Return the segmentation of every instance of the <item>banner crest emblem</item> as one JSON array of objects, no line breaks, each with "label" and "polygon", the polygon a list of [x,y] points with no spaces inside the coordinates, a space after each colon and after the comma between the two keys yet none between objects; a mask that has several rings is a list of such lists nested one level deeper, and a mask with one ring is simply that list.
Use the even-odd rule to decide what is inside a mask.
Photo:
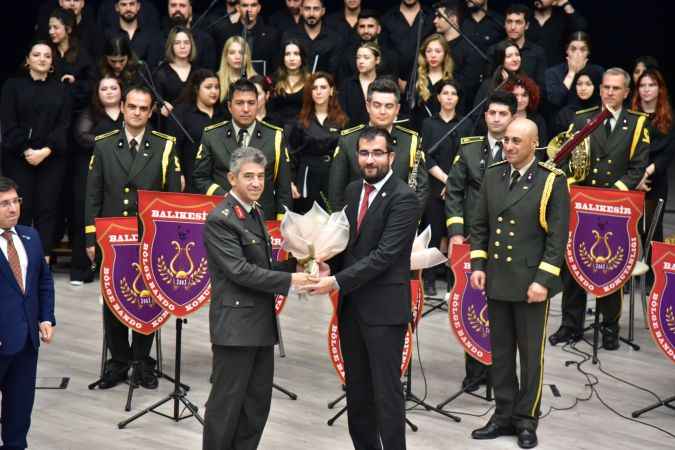
[{"label": "banner crest emblem", "polygon": [[654,284],[648,299],[647,311],[648,323],[653,340],[668,359],[675,363],[675,245],[658,242],[652,242],[652,269],[654,273]]}]

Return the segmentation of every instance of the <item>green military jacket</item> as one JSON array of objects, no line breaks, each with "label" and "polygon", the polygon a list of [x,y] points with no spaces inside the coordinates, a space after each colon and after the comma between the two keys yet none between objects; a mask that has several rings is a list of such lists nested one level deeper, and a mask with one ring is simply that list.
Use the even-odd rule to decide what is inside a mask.
[{"label": "green military jacket", "polygon": [[445,202],[446,224],[449,236],[460,235],[465,236],[469,234],[473,217],[476,211],[480,189],[485,172],[488,166],[495,162],[492,157],[487,138],[483,136],[463,137],[446,181],[446,197]]},{"label": "green military jacket", "polygon": [[[408,183],[411,171],[415,170],[417,174],[415,178],[417,185],[415,191],[423,211],[429,191],[428,174],[425,164],[425,157],[421,145],[421,139],[417,132],[410,130],[399,125],[395,125],[391,133],[395,155],[392,169],[394,174]],[[329,184],[329,207],[335,212],[345,207],[344,190],[350,182],[361,179],[361,173],[358,166],[357,147],[360,131],[367,126],[361,123],[361,125],[342,131],[331,165]]]},{"label": "green military jacket", "polygon": [[[574,183],[585,186],[612,187],[624,190],[635,189],[643,177],[645,169],[649,161],[649,149],[650,139],[648,130],[646,126],[647,115],[623,108],[611,134],[608,138],[603,124],[590,134],[590,172],[584,181],[579,182],[569,175],[568,183]],[[574,121],[570,128],[574,132],[579,131],[594,117],[601,112],[599,106],[589,109],[578,111]],[[563,171],[570,172],[568,164],[562,164]]]},{"label": "green military jacket", "polygon": [[559,278],[567,240],[569,215],[569,195],[565,177],[562,171],[542,163],[534,162],[513,188],[509,190],[511,167],[505,160],[489,167],[485,174],[470,232],[471,252],[471,269],[486,271],[486,294],[489,299],[515,302],[526,301],[528,288],[533,281],[547,287],[552,297],[560,288]]},{"label": "green military jacket", "polygon": [[95,246],[96,238],[95,217],[135,216],[138,212],[137,190],[145,190],[181,192],[181,170],[175,150],[175,138],[147,128],[137,150],[135,158],[131,155],[126,137],[123,130],[115,130],[96,137],[93,154],[90,161],[85,202],[85,224],[86,246]]},{"label": "green military jacket", "polygon": [[[281,219],[285,213],[284,206],[292,209],[291,184],[288,153],[283,144],[284,140],[282,129],[261,121],[257,121],[248,145],[262,151],[268,161],[265,172],[265,186],[260,202],[264,212],[265,220]],[[205,128],[196,158],[192,178],[194,192],[210,195],[224,195],[231,187],[227,179],[232,152],[239,147],[232,123],[228,121],[224,121]]]}]

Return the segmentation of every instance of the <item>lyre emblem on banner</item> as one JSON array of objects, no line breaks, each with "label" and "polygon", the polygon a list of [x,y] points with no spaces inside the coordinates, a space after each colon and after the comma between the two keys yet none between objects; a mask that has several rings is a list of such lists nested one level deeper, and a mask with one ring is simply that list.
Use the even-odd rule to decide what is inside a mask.
[{"label": "lyre emblem on banner", "polygon": [[477,332],[481,337],[485,338],[489,338],[490,332],[490,325],[488,315],[488,309],[486,304],[482,307],[480,312],[481,313],[477,314],[474,306],[473,304],[468,307],[467,316],[468,320],[473,330]]},{"label": "lyre emblem on banner", "polygon": [[120,284],[120,289],[124,297],[129,303],[134,304],[141,308],[145,306],[149,306],[154,304],[150,291],[146,289],[141,279],[141,272],[140,265],[135,262],[131,264],[136,273],[136,275],[130,287],[126,277],[122,277]]},{"label": "lyre emblem on banner", "polygon": [[[167,266],[164,255],[159,255],[157,259],[157,266],[160,276],[164,282],[171,286],[176,290],[182,287],[186,290],[201,282],[207,272],[207,261],[205,257],[201,258],[198,268],[195,271],[195,264],[190,254],[190,252],[195,245],[195,241],[190,241],[181,246],[180,242],[176,240],[171,240],[171,246],[175,249],[175,253]],[[178,228],[179,241],[186,241],[188,232]]]},{"label": "lyre emblem on banner", "polygon": [[614,233],[611,231],[604,232],[604,223],[599,224],[600,231],[593,229],[592,234],[595,240],[588,251],[586,248],[586,242],[579,243],[579,254],[583,264],[594,272],[602,271],[605,274],[616,269],[623,261],[625,252],[623,247],[619,245],[615,253],[609,242]]},{"label": "lyre emblem on banner", "polygon": [[666,322],[668,327],[671,332],[675,334],[675,314],[672,306],[671,306],[666,309]]}]

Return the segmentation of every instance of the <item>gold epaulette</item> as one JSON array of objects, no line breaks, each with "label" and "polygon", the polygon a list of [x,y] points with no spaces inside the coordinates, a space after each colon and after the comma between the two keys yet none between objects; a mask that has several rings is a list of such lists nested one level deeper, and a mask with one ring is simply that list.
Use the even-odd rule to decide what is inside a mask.
[{"label": "gold epaulette", "polygon": [[341,131],[340,135],[342,136],[350,134],[363,128],[367,125],[363,124],[361,124],[354,127],[347,129]]},{"label": "gold epaulette", "polygon": [[464,145],[473,143],[478,142],[483,142],[485,138],[484,136],[467,136],[460,139],[460,145]]},{"label": "gold epaulette", "polygon": [[402,126],[397,124],[393,127],[408,134],[413,135],[418,135],[418,132],[417,132],[413,130]]},{"label": "gold epaulette", "polygon": [[601,107],[597,106],[595,106],[593,107],[581,110],[576,111],[576,113],[574,114],[578,115],[593,111],[597,110]]},{"label": "gold epaulette", "polygon": [[283,129],[282,128],[264,121],[260,120],[259,123],[272,129],[279,131],[283,131]]},{"label": "gold epaulette", "polygon": [[633,110],[629,109],[625,110],[629,113],[633,114],[633,115],[649,117],[647,116],[649,115],[643,112]]},{"label": "gold epaulette", "polygon": [[95,141],[98,141],[117,134],[121,131],[118,129],[116,129],[102,134],[95,136]]},{"label": "gold epaulette", "polygon": [[204,128],[204,132],[207,132],[217,128],[220,128],[230,122],[226,120],[226,121],[219,122],[215,124],[211,125],[208,126]]},{"label": "gold epaulette", "polygon": [[173,136],[162,133],[155,130],[152,130],[151,133],[152,134],[161,138],[171,141],[175,143],[176,142],[176,138]]},{"label": "gold epaulette", "polygon": [[565,175],[565,172],[555,166],[554,163],[550,162],[551,161],[547,161],[545,162],[538,162],[538,165],[556,174],[557,175]]},{"label": "gold epaulette", "polygon": [[496,162],[488,166],[488,168],[491,168],[499,166],[504,164],[507,163],[507,160],[502,160],[497,162]]}]

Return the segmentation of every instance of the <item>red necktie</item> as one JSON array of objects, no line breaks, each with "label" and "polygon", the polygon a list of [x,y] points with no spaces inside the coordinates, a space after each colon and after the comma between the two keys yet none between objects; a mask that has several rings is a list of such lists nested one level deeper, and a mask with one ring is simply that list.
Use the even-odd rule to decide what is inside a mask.
[{"label": "red necktie", "polygon": [[364,194],[360,206],[357,221],[357,233],[359,230],[362,222],[366,214],[369,204],[369,198],[371,194],[375,189],[373,185],[364,182]]},{"label": "red necktie", "polygon": [[7,257],[10,267],[19,286],[22,292],[24,292],[23,280],[19,257],[13,241],[13,235],[12,231],[7,230],[2,233],[2,237],[7,241]]}]

